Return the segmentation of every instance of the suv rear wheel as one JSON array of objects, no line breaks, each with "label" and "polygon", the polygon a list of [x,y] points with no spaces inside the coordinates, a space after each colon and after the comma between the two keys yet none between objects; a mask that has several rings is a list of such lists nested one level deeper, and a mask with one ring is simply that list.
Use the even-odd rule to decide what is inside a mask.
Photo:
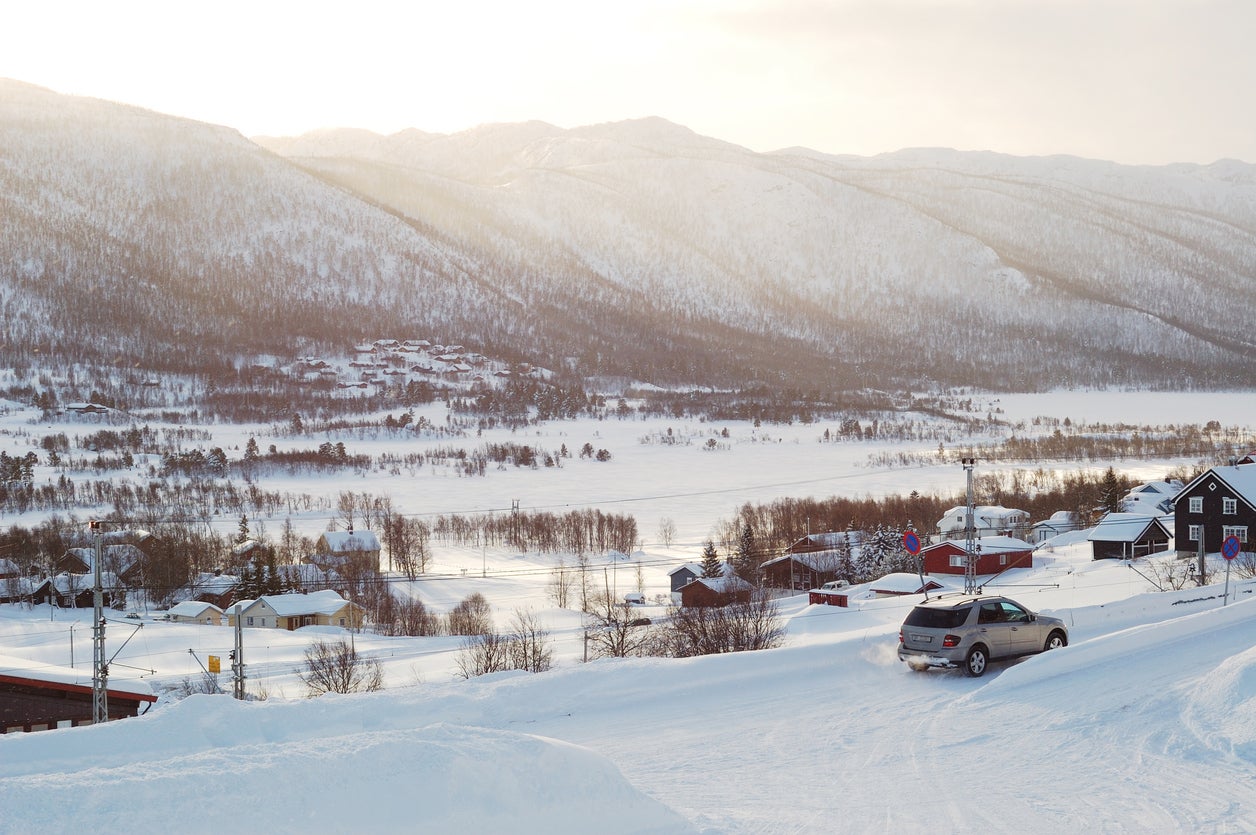
[{"label": "suv rear wheel", "polygon": [[987,649],[981,645],[976,645],[969,652],[965,661],[964,672],[971,677],[979,677],[983,675],[986,670],[988,663]]}]

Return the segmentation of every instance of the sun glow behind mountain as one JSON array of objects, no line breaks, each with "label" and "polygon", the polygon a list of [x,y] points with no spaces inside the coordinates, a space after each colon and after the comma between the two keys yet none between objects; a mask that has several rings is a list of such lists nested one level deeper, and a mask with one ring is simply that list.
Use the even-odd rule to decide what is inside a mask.
[{"label": "sun glow behind mountain", "polygon": [[454,4],[401,4],[364,0],[348,11],[332,4],[227,0],[210,10],[149,2],[27,4],[8,10],[0,42],[0,76],[234,127],[246,135],[295,135],[318,127],[345,126],[390,133],[409,127],[451,133],[480,124],[537,119],[565,127],[657,115],[759,151],[795,146],[863,155],[919,146],[988,149],[1020,155],[1064,153],[1128,163],[1209,162],[1225,157],[1256,161],[1256,115],[1232,104],[1256,83],[1256,61],[1243,36],[1256,28],[1256,6],[1165,0],[1152,13],[1125,0],[1051,4],[997,0],[911,0],[817,4],[800,0],[643,2],[615,5],[548,0],[528,4],[483,0]]}]

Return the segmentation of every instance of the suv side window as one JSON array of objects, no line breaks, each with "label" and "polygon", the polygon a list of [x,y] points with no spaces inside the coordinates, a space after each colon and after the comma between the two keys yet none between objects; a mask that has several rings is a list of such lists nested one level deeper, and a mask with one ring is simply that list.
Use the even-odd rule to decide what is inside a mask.
[{"label": "suv side window", "polygon": [[996,623],[1004,620],[1003,611],[998,603],[983,603],[980,609],[978,623]]},{"label": "suv side window", "polygon": [[1002,608],[1003,620],[1010,622],[1020,623],[1029,621],[1029,617],[1028,612],[1015,604],[1007,601],[1003,601],[998,605]]}]

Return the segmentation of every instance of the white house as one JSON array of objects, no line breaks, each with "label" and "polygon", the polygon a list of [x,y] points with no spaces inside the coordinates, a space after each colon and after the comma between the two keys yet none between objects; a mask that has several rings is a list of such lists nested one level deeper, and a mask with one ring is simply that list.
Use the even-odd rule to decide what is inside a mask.
[{"label": "white house", "polygon": [[1170,481],[1151,481],[1134,488],[1122,499],[1122,510],[1127,513],[1131,513],[1147,516],[1159,516],[1173,513],[1173,500],[1183,488],[1183,484],[1180,480],[1174,479]]},{"label": "white house", "polygon": [[[1019,537],[1025,534],[1029,523],[1029,514],[1022,510],[996,506],[981,505],[973,507],[973,522],[976,537],[995,536],[1006,536]],[[964,539],[966,529],[966,506],[956,506],[949,510],[936,524],[941,540]]]},{"label": "white house", "polygon": [[1061,534],[1080,530],[1080,521],[1075,511],[1062,510],[1054,512],[1048,519],[1033,524],[1027,541],[1033,544],[1041,543]]}]

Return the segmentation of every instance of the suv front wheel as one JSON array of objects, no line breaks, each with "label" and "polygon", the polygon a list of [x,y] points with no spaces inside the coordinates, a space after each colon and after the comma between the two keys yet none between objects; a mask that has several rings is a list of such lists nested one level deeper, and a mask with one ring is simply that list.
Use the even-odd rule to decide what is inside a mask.
[{"label": "suv front wheel", "polygon": [[987,649],[981,645],[977,645],[970,650],[965,661],[964,672],[971,677],[979,677],[983,675],[986,670],[988,663]]}]

